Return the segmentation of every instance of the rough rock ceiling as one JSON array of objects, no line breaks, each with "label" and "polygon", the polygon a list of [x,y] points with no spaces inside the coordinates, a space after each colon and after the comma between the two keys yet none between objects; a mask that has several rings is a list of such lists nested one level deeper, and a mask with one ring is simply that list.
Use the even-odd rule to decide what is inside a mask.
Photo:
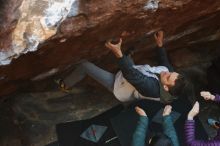
[{"label": "rough rock ceiling", "polygon": [[35,0],[32,1],[28,0],[0,0],[0,89],[1,87],[0,96],[5,95],[26,87],[35,82],[49,78],[51,76],[64,71],[73,64],[82,59],[89,59],[94,61],[101,65],[112,68],[112,57],[104,47],[104,43],[107,39],[118,36],[122,36],[124,41],[123,50],[134,45],[137,49],[135,57],[138,63],[143,63],[149,61],[153,62],[152,56],[155,45],[151,34],[160,29],[166,30],[166,43],[170,56],[171,60],[176,67],[183,67],[195,64],[207,62],[220,53],[218,48],[220,36],[220,1],[200,0],[108,0],[104,2],[101,0]]}]

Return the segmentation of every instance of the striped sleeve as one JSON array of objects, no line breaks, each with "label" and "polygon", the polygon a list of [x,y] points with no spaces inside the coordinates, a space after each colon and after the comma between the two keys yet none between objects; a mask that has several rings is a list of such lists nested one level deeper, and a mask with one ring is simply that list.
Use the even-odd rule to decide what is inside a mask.
[{"label": "striped sleeve", "polygon": [[184,128],[185,132],[186,145],[189,146],[220,146],[220,141],[214,140],[196,140],[195,137],[195,121],[193,120],[186,120]]},{"label": "striped sleeve", "polygon": [[218,103],[220,103],[220,95],[216,94],[215,97],[214,101]]}]

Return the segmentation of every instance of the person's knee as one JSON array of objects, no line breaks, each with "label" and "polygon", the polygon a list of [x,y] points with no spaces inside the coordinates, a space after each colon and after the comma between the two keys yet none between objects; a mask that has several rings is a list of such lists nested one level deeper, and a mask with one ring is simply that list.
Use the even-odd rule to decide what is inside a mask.
[{"label": "person's knee", "polygon": [[84,61],[80,63],[80,67],[81,65],[84,69],[85,68],[92,65],[92,63],[87,60],[84,60]]},{"label": "person's knee", "polygon": [[87,61],[85,61],[80,64],[80,68],[84,71],[88,73],[89,71],[90,73],[98,70],[98,67],[94,64],[93,63],[86,60]]}]

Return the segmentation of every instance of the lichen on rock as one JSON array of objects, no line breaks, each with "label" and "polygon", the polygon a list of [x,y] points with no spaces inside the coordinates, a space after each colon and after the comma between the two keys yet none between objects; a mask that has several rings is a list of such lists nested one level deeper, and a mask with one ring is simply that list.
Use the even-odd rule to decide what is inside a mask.
[{"label": "lichen on rock", "polygon": [[78,14],[78,0],[48,0],[50,1],[42,0],[24,0],[19,8],[20,14],[21,15],[19,19],[15,29],[12,34],[12,47],[6,50],[9,52],[0,52],[1,54],[0,65],[6,65],[10,63],[13,58],[16,58],[25,53],[35,51],[38,49],[38,45],[51,37],[56,34],[58,27],[63,20],[68,16],[74,16]]}]

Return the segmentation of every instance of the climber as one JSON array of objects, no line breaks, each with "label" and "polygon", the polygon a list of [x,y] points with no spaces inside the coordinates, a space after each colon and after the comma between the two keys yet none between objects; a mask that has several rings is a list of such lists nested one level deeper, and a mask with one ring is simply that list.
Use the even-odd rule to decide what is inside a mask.
[{"label": "climber", "polygon": [[113,44],[110,42],[106,42],[106,47],[110,49],[113,53],[119,60],[118,63],[121,71],[116,75],[115,85],[114,88],[114,92],[117,98],[117,93],[120,95],[121,90],[125,90],[124,92],[129,91],[125,88],[128,83],[134,86],[137,91],[140,98],[144,96],[145,97],[160,97],[161,101],[166,103],[170,102],[177,97],[172,96],[177,96],[182,93],[182,90],[187,87],[189,83],[184,76],[183,76],[178,73],[172,71],[174,71],[168,60],[165,49],[163,47],[163,31],[158,31],[160,32],[155,33],[154,37],[157,45],[159,65],[163,66],[151,67],[148,65],[141,65],[135,66],[130,58],[122,54],[121,47],[122,40],[117,44]]},{"label": "climber", "polygon": [[163,31],[160,31],[156,33],[155,32],[154,36],[157,46],[159,64],[162,66],[152,67],[148,65],[134,65],[130,57],[124,56],[121,50],[122,39],[116,44],[112,44],[112,41],[107,41],[105,45],[115,55],[118,60],[118,64],[120,71],[115,75],[102,69],[87,61],[80,63],[76,69],[66,78],[59,82],[65,89],[71,87],[84,78],[86,74],[90,76],[94,79],[100,83],[110,91],[113,92],[117,99],[123,102],[130,101],[134,99],[148,99],[153,100],[160,101],[164,103],[169,103],[178,97],[173,97],[180,95],[185,87],[187,87],[188,81],[184,76],[176,72],[173,72],[173,69],[168,60],[165,49],[163,47]]}]

